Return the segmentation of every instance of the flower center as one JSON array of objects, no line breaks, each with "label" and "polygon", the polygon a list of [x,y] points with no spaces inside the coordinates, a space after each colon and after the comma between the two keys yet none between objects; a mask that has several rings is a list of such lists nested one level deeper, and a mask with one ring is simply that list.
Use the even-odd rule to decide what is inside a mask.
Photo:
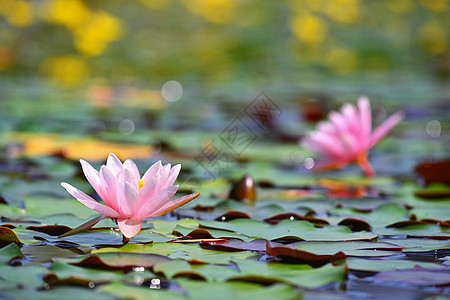
[{"label": "flower center", "polygon": [[138,186],[138,190],[140,190],[143,186],[143,180],[142,178],[139,182]]}]

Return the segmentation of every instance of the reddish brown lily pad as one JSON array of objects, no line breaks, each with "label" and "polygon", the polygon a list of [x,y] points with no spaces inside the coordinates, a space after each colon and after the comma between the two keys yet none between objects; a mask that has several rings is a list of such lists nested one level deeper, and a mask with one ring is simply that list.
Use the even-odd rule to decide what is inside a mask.
[{"label": "reddish brown lily pad", "polygon": [[346,226],[351,230],[355,232],[365,231],[369,231],[371,230],[371,226],[365,221],[360,219],[352,218],[346,218],[344,219],[337,224],[339,225]]},{"label": "reddish brown lily pad", "polygon": [[296,263],[307,264],[312,266],[316,268],[323,266],[328,263],[336,263],[345,259],[346,255],[342,252],[338,252],[332,255],[320,255],[296,249],[292,246],[289,245],[285,246],[277,246],[273,247],[267,243],[266,249],[266,253],[279,259],[284,262]]},{"label": "reddish brown lily pad", "polygon": [[450,160],[443,161],[431,161],[422,163],[415,166],[415,171],[424,181],[425,185],[428,185],[432,183],[442,183],[450,185]]},{"label": "reddish brown lily pad", "polygon": [[4,226],[0,226],[0,248],[1,248],[11,243],[15,243],[16,245],[20,247],[23,245],[13,230]]},{"label": "reddish brown lily pad", "polygon": [[35,231],[45,233],[52,236],[59,236],[64,234],[72,230],[70,227],[62,225],[46,225],[42,226],[30,226],[26,227],[26,229]]},{"label": "reddish brown lily pad", "polygon": [[237,211],[230,211],[220,216],[215,219],[217,221],[229,221],[235,219],[243,218],[246,219],[250,219],[250,216],[247,214],[243,212]]}]

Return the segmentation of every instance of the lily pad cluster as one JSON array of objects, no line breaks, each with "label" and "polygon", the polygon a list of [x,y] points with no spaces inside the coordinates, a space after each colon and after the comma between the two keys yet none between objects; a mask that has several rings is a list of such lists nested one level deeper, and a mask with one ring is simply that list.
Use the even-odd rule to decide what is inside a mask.
[{"label": "lily pad cluster", "polygon": [[[370,154],[370,161],[377,174],[372,178],[363,178],[355,165],[334,172],[314,173],[304,167],[311,155],[297,145],[302,128],[288,126],[284,119],[265,128],[269,133],[248,145],[239,155],[224,146],[224,153],[214,152],[220,135],[202,130],[179,130],[183,124],[178,116],[192,116],[186,121],[198,125],[197,112],[211,104],[200,101],[189,109],[184,107],[165,112],[168,121],[154,130],[145,127],[151,116],[133,111],[143,128],[127,138],[111,129],[98,138],[109,143],[100,147],[95,139],[90,140],[88,149],[99,150],[90,158],[82,147],[69,155],[67,150],[84,139],[36,134],[22,135],[14,132],[2,136],[2,147],[11,153],[0,158],[0,299],[64,299],[71,297],[90,299],[267,299],[336,299],[373,298],[388,299],[395,295],[399,298],[437,299],[450,296],[450,203],[448,162],[426,161],[415,168],[420,178],[413,173],[414,155],[431,151],[442,155],[442,147],[422,142],[423,120],[414,119],[408,124],[398,126],[400,132],[380,144]],[[97,214],[74,199],[59,185],[63,180],[85,192],[96,201],[101,200],[83,176],[77,159],[83,157],[98,167],[104,162],[107,152],[100,159],[97,154],[109,150],[113,144],[121,159],[133,158],[141,172],[157,161],[179,163],[183,166],[176,183],[180,197],[200,192],[200,196],[184,206],[163,215],[143,219],[141,231],[125,243],[118,226],[113,220],[97,218]],[[87,107],[79,107],[76,114],[70,113],[64,126],[76,129],[81,137],[92,129],[74,125],[101,118],[107,124],[114,123],[109,111],[92,111]],[[233,111],[225,117],[216,113],[211,124],[224,129],[237,112]],[[88,220],[98,223],[75,235],[63,236]],[[232,158],[219,175],[214,168],[224,154]],[[34,115],[24,129],[28,130],[41,121]],[[21,119],[12,113],[9,124],[11,128]],[[227,110],[225,106],[209,110],[212,114]],[[395,149],[401,148],[406,159],[398,158]],[[293,118],[284,106],[286,119]],[[147,147],[138,151],[130,145]],[[149,138],[159,142],[149,146]],[[12,155],[17,145],[20,155]],[[217,156],[200,156],[206,152]],[[212,159],[205,169],[206,158]],[[70,131],[61,125],[60,131]]]},{"label": "lily pad cluster", "polygon": [[[163,297],[167,299],[193,299],[215,297],[222,300],[231,297],[275,297],[282,300],[303,297],[325,298],[330,297],[351,298],[353,292],[374,296],[373,290],[383,288],[381,294],[414,292],[426,297],[449,293],[450,275],[450,231],[448,214],[450,203],[448,199],[422,199],[414,196],[413,184],[405,184],[399,189],[398,184],[388,178],[379,177],[373,181],[344,179],[323,182],[319,180],[306,186],[269,186],[245,176],[246,185],[220,180],[203,180],[203,190],[198,200],[167,215],[143,220],[141,232],[124,245],[117,224],[109,219],[103,219],[93,227],[76,235],[60,237],[91,217],[93,211],[58,191],[52,194],[23,195],[20,208],[7,202],[0,204],[1,220],[0,232],[1,296],[12,299],[33,298],[51,299],[73,294],[91,299],[108,299],[121,298],[142,299]],[[188,193],[193,183],[188,180],[179,187]],[[56,159],[61,164],[71,163],[62,159]],[[235,195],[253,195],[241,199]]]}]

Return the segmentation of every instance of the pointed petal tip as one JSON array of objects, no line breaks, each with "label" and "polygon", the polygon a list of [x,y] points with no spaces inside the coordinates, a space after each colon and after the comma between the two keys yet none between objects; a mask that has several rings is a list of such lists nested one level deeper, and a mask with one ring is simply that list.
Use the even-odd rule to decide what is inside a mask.
[{"label": "pointed petal tip", "polygon": [[358,102],[370,102],[370,101],[367,95],[362,95],[358,98]]}]

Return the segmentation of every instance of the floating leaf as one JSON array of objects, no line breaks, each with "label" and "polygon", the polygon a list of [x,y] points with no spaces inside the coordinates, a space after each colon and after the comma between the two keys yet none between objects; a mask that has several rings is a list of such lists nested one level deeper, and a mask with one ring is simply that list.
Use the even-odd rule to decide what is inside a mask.
[{"label": "floating leaf", "polygon": [[419,286],[445,286],[450,284],[450,271],[430,270],[423,269],[419,267],[418,268],[399,270],[382,272],[377,274],[374,279],[375,282],[380,283],[396,283],[412,285]]},{"label": "floating leaf", "polygon": [[0,226],[0,248],[1,248],[9,244],[14,243],[19,246],[23,245],[22,244],[22,243],[14,232],[13,230],[4,226]]},{"label": "floating leaf", "polygon": [[45,233],[52,236],[58,236],[66,233],[72,230],[70,227],[62,225],[46,225],[42,226],[30,226],[26,227],[26,229],[36,231]]},{"label": "floating leaf", "polygon": [[29,260],[33,262],[38,262],[43,263],[53,261],[54,257],[63,258],[76,258],[85,253],[80,250],[76,251],[76,248],[70,249],[63,249],[59,247],[52,245],[30,245],[23,248],[22,251],[23,255]]},{"label": "floating leaf", "polygon": [[183,259],[189,261],[194,261],[204,263],[229,264],[230,261],[257,257],[258,256],[248,251],[246,251],[231,253],[217,251],[202,249],[196,244],[161,243],[153,243],[148,245],[134,244],[127,244],[119,249],[111,248],[105,248],[94,250],[91,253],[99,253],[116,252],[153,254],[166,256],[172,259]]},{"label": "floating leaf", "polygon": [[417,261],[404,259],[387,259],[383,258],[377,259],[368,259],[353,257],[348,257],[346,260],[346,264],[350,270],[362,272],[382,272],[387,271],[407,269],[411,269],[416,267],[420,267],[428,269],[435,269],[442,270],[446,269],[445,266],[430,262]]},{"label": "floating leaf", "polygon": [[[104,269],[108,270],[115,269],[119,269],[130,270],[134,267],[142,267],[147,269],[152,267],[156,264],[162,262],[171,260],[171,259],[161,255],[156,254],[140,253],[121,253],[117,252],[107,253],[104,251],[99,250],[97,255],[92,255],[81,261],[80,262],[72,263],[72,265],[98,269]],[[117,249],[113,249],[117,251]]]},{"label": "floating leaf", "polygon": [[0,264],[3,264],[7,263],[13,258],[22,256],[22,253],[19,247],[14,243],[11,243],[6,246],[0,249]]},{"label": "floating leaf", "polygon": [[182,300],[187,298],[178,293],[154,287],[150,289],[151,283],[148,284],[128,285],[118,282],[112,282],[112,283],[99,286],[97,289],[101,292],[109,295],[109,300],[113,296],[120,299],[147,300],[147,299],[164,300]]},{"label": "floating leaf", "polygon": [[104,215],[98,215],[98,216],[92,219],[73,229],[68,228],[70,229],[69,230],[63,233],[59,234],[59,238],[60,238],[76,234],[89,229],[93,227],[95,225],[100,221],[106,218],[106,216]]},{"label": "floating leaf", "polygon": [[415,166],[415,172],[421,176],[424,181],[426,185],[433,183],[442,183],[450,185],[450,161],[429,161]]}]

